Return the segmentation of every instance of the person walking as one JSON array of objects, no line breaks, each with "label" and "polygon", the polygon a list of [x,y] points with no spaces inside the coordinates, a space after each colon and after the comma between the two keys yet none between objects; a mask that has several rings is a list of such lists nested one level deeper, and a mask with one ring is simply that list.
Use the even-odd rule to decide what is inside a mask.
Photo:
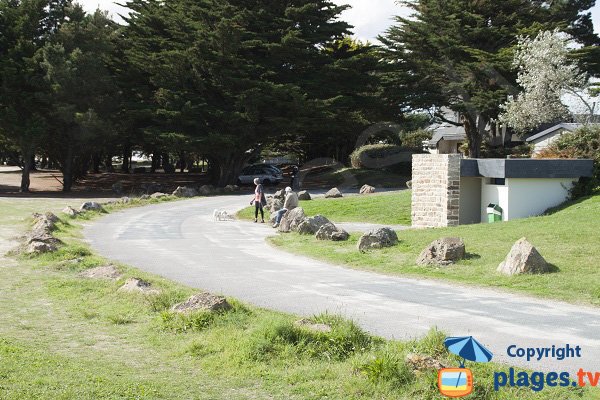
[{"label": "person walking", "polygon": [[255,207],[255,218],[254,222],[257,223],[258,221],[258,215],[260,210],[261,218],[261,223],[264,223],[264,210],[263,208],[266,204],[266,199],[263,186],[260,182],[260,178],[254,178],[254,184],[256,185],[254,198],[252,202],[254,203]]},{"label": "person walking", "polygon": [[293,191],[291,187],[286,187],[285,190],[286,195],[283,208],[276,213],[275,224],[273,225],[274,229],[278,227],[280,223],[282,218],[285,214],[287,212],[299,206],[299,199],[297,194]]}]

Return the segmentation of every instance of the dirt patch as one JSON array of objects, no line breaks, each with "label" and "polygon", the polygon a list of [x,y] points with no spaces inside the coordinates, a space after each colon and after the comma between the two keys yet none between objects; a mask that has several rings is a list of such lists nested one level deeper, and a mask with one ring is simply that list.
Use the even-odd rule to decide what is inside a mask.
[{"label": "dirt patch", "polygon": [[116,267],[112,265],[104,266],[89,269],[80,273],[79,276],[84,278],[95,279],[104,279],[117,280],[122,276],[120,272]]},{"label": "dirt patch", "polygon": [[295,322],[294,325],[306,329],[316,332],[328,333],[332,331],[332,330],[331,326],[327,325],[327,324],[315,323],[307,319],[302,319]]},{"label": "dirt patch", "polygon": [[438,360],[432,357],[415,354],[407,354],[406,361],[409,367],[414,371],[420,372],[433,369],[434,370],[439,370],[447,367]]},{"label": "dirt patch", "polygon": [[216,311],[225,311],[231,309],[231,306],[224,297],[205,292],[193,295],[187,300],[174,306],[171,310],[179,312],[190,312],[199,310]]},{"label": "dirt patch", "polygon": [[158,294],[160,290],[153,289],[150,283],[141,279],[137,278],[128,278],[124,285],[119,288],[119,291],[130,292],[141,292],[147,294]]}]

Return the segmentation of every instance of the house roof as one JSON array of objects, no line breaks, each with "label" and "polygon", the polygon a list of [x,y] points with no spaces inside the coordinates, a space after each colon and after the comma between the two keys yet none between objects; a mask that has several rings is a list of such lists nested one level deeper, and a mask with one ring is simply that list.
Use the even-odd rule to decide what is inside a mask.
[{"label": "house roof", "polygon": [[571,132],[584,125],[577,123],[562,123],[551,127],[530,137],[526,139],[527,142],[531,142],[535,140],[539,139],[552,134],[562,129]]},{"label": "house roof", "polygon": [[466,141],[467,138],[464,127],[460,126],[455,126],[448,124],[444,124],[439,126],[433,130],[433,136],[429,143],[432,147],[436,145],[442,140],[451,141]]},{"label": "house roof", "polygon": [[589,177],[593,176],[594,164],[593,160],[585,159],[461,159],[461,177],[468,177],[511,178],[572,178]]}]

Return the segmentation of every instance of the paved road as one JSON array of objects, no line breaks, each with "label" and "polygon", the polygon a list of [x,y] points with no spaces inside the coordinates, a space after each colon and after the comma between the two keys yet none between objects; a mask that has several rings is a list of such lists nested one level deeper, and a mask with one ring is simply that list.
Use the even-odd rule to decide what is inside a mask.
[{"label": "paved road", "polygon": [[[242,222],[212,222],[212,211],[217,208],[233,211],[245,206],[247,198],[231,196],[160,204],[128,210],[106,216],[86,228],[85,235],[95,249],[107,257],[194,287],[231,296],[255,305],[307,316],[326,311],[342,314],[355,320],[368,331],[389,338],[403,339],[425,334],[433,325],[453,335],[472,335],[489,347],[495,355],[496,360],[537,370],[573,371],[581,367],[600,372],[600,309],[534,299],[496,291],[451,285],[432,281],[393,277],[343,268],[282,252],[267,245],[264,239],[274,231],[266,225]],[[536,363],[506,357],[506,348],[513,344],[524,348],[563,345],[581,346],[583,359],[552,360]]]}]

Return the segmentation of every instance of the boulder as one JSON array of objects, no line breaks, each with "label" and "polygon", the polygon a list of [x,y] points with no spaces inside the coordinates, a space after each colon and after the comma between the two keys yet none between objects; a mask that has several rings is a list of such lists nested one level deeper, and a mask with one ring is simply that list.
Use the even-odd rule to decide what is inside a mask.
[{"label": "boulder", "polygon": [[54,244],[37,241],[33,241],[27,246],[26,253],[29,254],[41,254],[46,253],[53,252],[57,251],[57,247]]},{"label": "boulder", "polygon": [[271,214],[276,212],[282,209],[284,204],[282,200],[273,197],[269,197],[268,199],[267,197],[267,209]]},{"label": "boulder", "polygon": [[189,312],[198,310],[217,311],[225,311],[231,309],[231,305],[227,301],[225,297],[219,296],[204,292],[204,293],[195,294],[185,301],[175,305],[172,309],[173,311],[182,312]]},{"label": "boulder", "polygon": [[122,181],[119,181],[112,185],[112,190],[115,194],[120,195],[122,195],[124,190]]},{"label": "boulder", "polygon": [[148,294],[157,294],[160,292],[157,290],[152,288],[150,283],[138,278],[130,278],[126,280],[125,284],[118,289],[119,291],[132,292],[142,292]]},{"label": "boulder", "polygon": [[235,185],[227,185],[224,189],[225,193],[231,193],[240,191],[240,190],[239,186]]},{"label": "boulder", "polygon": [[333,223],[327,223],[320,227],[315,236],[317,240],[321,240],[340,241],[344,241],[348,240],[350,235],[344,230],[335,226]]},{"label": "boulder", "polygon": [[129,204],[131,202],[131,198],[130,198],[126,196],[125,197],[121,197],[120,202],[120,203],[125,204]]},{"label": "boulder", "polygon": [[34,213],[33,215],[34,225],[32,231],[46,232],[48,233],[55,229],[55,224],[60,220],[57,216],[50,212],[46,212],[48,213],[42,214]]},{"label": "boulder", "polygon": [[142,200],[147,200],[151,198],[151,196],[147,194],[143,194],[140,198]]},{"label": "boulder", "polygon": [[25,243],[30,244],[34,242],[38,242],[55,245],[55,246],[61,244],[62,242],[47,231],[43,230],[33,230],[25,236]]},{"label": "boulder", "polygon": [[312,198],[309,192],[305,190],[299,192],[298,195],[299,200],[304,201],[308,201],[312,200]]},{"label": "boulder", "polygon": [[215,190],[214,186],[210,185],[204,185],[200,187],[198,191],[200,196],[209,196],[214,194]]},{"label": "boulder", "polygon": [[375,193],[376,190],[375,187],[368,185],[364,184],[360,190],[359,194],[370,194]]},{"label": "boulder", "polygon": [[72,218],[75,218],[79,213],[78,211],[69,206],[66,206],[62,211],[63,213]]},{"label": "boulder", "polygon": [[275,194],[273,196],[274,198],[279,199],[283,201],[285,200],[286,194],[284,189],[282,189],[275,192]]},{"label": "boulder", "polygon": [[285,214],[281,220],[279,227],[279,232],[285,232],[296,231],[298,227],[303,221],[306,217],[303,208],[299,207],[289,211]]},{"label": "boulder", "polygon": [[328,191],[325,195],[325,198],[339,198],[343,197],[343,195],[340,191],[340,190],[336,188],[332,188],[332,189]]},{"label": "boulder", "polygon": [[166,189],[161,184],[153,183],[145,183],[140,185],[141,190],[146,194],[150,194],[158,192],[162,192]]},{"label": "boulder", "polygon": [[499,272],[508,275],[531,274],[546,273],[550,272],[550,266],[533,245],[525,238],[521,238],[514,244],[506,258],[499,266],[497,270]]},{"label": "boulder", "polygon": [[393,229],[389,228],[378,228],[370,231],[366,233],[360,238],[358,242],[357,247],[359,251],[364,252],[373,249],[380,249],[386,247],[392,247],[398,243],[398,238],[396,233]]},{"label": "boulder", "polygon": [[304,219],[299,225],[297,231],[301,234],[309,235],[313,235],[317,233],[322,226],[331,222],[327,218],[321,215],[316,215],[316,216]]},{"label": "boulder", "polygon": [[406,185],[408,189],[412,189],[412,184],[413,184],[412,180],[409,181],[408,182],[407,180]]},{"label": "boulder", "polygon": [[81,211],[103,211],[103,209],[102,205],[96,202],[92,201],[90,202],[85,202],[81,205],[80,210]]},{"label": "boulder", "polygon": [[194,197],[198,194],[196,190],[192,188],[184,187],[179,186],[172,194],[173,196],[182,198],[187,198]]},{"label": "boulder", "polygon": [[167,194],[161,192],[157,192],[150,195],[151,200],[152,199],[157,199],[162,198],[168,196]]},{"label": "boulder", "polygon": [[428,247],[423,250],[416,260],[416,264],[422,266],[429,266],[433,265],[444,266],[450,265],[460,260],[464,259],[466,255],[465,244],[463,240],[459,238],[453,238],[442,238],[431,243]]},{"label": "boulder", "polygon": [[295,326],[315,332],[326,333],[328,333],[332,331],[332,329],[330,325],[319,323],[315,323],[307,319],[300,319],[302,320],[295,321],[294,324]]},{"label": "boulder", "polygon": [[119,270],[115,266],[111,265],[97,267],[82,271],[79,275],[80,277],[94,279],[104,279],[117,280],[122,276]]}]

